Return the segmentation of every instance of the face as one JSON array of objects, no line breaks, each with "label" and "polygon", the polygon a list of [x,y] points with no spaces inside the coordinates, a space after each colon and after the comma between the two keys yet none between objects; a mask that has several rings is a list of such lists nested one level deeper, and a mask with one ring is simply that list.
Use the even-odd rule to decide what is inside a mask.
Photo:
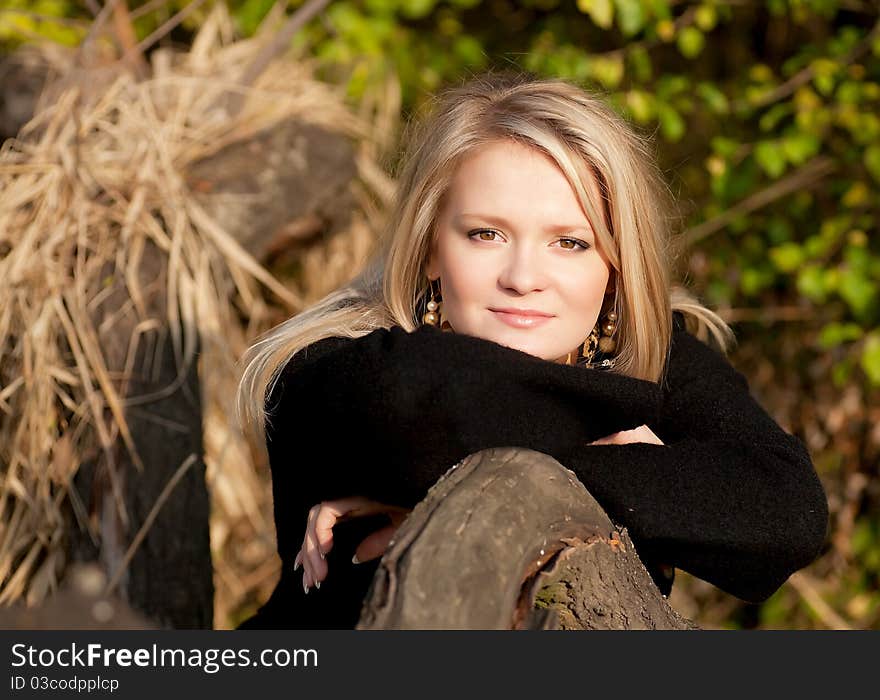
[{"label": "face", "polygon": [[[567,353],[576,351],[596,324],[609,281],[610,264],[598,246],[594,232],[569,183],[552,159],[536,150],[509,140],[485,145],[467,157],[458,167],[438,217],[432,251],[425,270],[429,279],[440,281],[443,319],[457,332],[479,337],[552,361],[565,361]],[[600,201],[597,183],[590,182],[591,195]]]}]

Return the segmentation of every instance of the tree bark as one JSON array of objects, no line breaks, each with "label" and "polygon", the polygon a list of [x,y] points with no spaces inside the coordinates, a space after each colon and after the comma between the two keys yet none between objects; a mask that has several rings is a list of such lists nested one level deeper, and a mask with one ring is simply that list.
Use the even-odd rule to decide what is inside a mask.
[{"label": "tree bark", "polygon": [[663,598],[638,556],[626,530],[617,528],[573,473],[548,455],[523,448],[492,448],[468,456],[440,479],[397,531],[380,564],[364,604],[358,629],[696,629],[696,625],[677,614]]},{"label": "tree bark", "polygon": [[357,174],[354,149],[350,139],[304,122],[289,120],[257,134],[247,140],[234,142],[189,167],[186,174],[188,183],[207,212],[218,221],[259,261],[265,264],[282,265],[295,262],[299,249],[321,235],[329,237],[349,226],[355,202],[349,186]]},{"label": "tree bark", "polygon": [[[117,595],[160,628],[212,628],[214,587],[209,535],[210,506],[205,478],[200,389],[197,362],[198,350],[180,367],[173,351],[166,314],[167,257],[151,243],[146,244],[139,271],[147,317],[158,322],[141,333],[128,382],[121,394],[128,399],[124,414],[143,469],[132,458],[120,437],[112,449],[113,465],[103,452],[81,465],[73,482],[78,498],[84,505],[88,519],[83,528],[71,527],[70,557],[75,561],[98,561],[108,581],[118,578]],[[113,290],[91,312],[109,372],[121,375],[126,366],[130,338],[141,321],[131,302],[123,279],[108,268]],[[177,481],[174,474],[184,464],[189,464]],[[135,541],[143,527],[145,536]]]}]

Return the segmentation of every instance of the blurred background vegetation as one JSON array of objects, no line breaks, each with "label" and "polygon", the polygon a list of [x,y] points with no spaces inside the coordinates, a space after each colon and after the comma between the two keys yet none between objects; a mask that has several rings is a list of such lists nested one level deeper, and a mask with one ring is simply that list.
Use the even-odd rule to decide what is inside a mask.
[{"label": "blurred background vegetation", "polygon": [[[876,2],[863,0],[443,0],[339,0],[330,2],[291,40],[292,49],[315,60],[321,80],[343,86],[351,106],[380,103],[390,81],[399,87],[399,124],[419,113],[435,90],[487,68],[516,68],[576,81],[600,93],[654,139],[660,163],[680,206],[681,258],[678,274],[707,303],[731,322],[739,340],[730,360],[748,376],[755,395],[785,428],[804,439],[825,485],[832,513],[826,552],[763,605],[747,605],[679,571],[673,604],[702,625],[723,627],[880,628],[880,234],[880,11]],[[83,41],[103,5],[97,0],[0,0],[0,53],[11,55],[23,46],[46,41],[74,46]],[[137,41],[185,49],[217,0],[127,0]],[[238,35],[251,36],[271,11],[290,16],[305,3],[298,0],[226,0]],[[389,170],[394,166],[398,134],[392,133],[382,158]],[[4,80],[0,102],[11,103],[10,82]]]}]

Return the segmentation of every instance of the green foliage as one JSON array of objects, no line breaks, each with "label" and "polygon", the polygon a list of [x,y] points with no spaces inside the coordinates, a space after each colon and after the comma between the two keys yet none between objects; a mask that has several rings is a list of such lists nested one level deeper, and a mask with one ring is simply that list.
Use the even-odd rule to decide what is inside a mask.
[{"label": "green foliage", "polygon": [[82,40],[88,27],[87,22],[78,23],[71,21],[77,17],[77,4],[69,0],[1,0],[0,5],[0,46],[15,46],[25,41],[40,39],[69,46],[75,46]]}]

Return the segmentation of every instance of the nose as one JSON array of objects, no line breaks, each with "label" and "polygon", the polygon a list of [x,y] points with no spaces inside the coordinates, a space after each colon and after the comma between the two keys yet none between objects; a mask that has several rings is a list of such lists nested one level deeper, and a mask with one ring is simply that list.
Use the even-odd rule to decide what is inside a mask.
[{"label": "nose", "polygon": [[545,272],[542,268],[540,257],[534,249],[529,246],[521,245],[513,245],[508,252],[499,277],[499,283],[503,288],[515,291],[521,295],[543,289],[547,284]]}]

